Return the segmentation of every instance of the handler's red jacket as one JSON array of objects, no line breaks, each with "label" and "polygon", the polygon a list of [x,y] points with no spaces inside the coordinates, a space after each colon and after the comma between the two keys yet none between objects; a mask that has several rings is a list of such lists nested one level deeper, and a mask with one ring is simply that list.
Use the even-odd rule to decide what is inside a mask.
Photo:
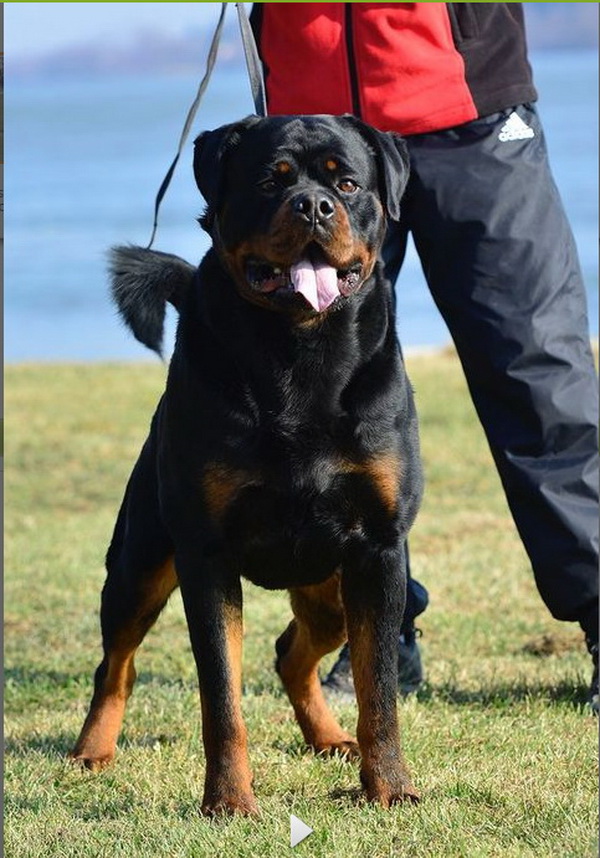
[{"label": "handler's red jacket", "polygon": [[393,130],[406,135],[448,128],[518,104],[537,99],[527,58],[523,16],[521,3],[291,3],[267,2],[254,4],[251,18],[265,70],[269,112],[274,114],[353,113],[381,130]]}]

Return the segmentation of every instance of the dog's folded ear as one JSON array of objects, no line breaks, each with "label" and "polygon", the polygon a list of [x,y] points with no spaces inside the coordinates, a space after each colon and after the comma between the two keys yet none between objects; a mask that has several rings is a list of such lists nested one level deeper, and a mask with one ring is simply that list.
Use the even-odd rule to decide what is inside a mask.
[{"label": "dog's folded ear", "polygon": [[403,138],[395,132],[383,132],[376,129],[353,116],[349,114],[342,117],[353,125],[361,134],[374,151],[378,168],[380,196],[389,217],[393,220],[400,220],[400,202],[409,177],[409,159],[408,150]]},{"label": "dog's folded ear", "polygon": [[224,165],[227,153],[233,149],[240,140],[244,130],[260,120],[255,116],[250,116],[240,121],[222,126],[214,130],[205,132],[199,135],[194,142],[194,157],[193,166],[196,183],[207,204],[206,210],[200,220],[200,224],[206,231],[210,233],[214,220],[216,203],[221,194],[221,187],[224,175]]},{"label": "dog's folded ear", "polygon": [[120,314],[138,341],[162,356],[162,346],[166,305],[167,300],[179,311],[194,278],[195,268],[180,257],[132,245],[112,247],[109,253],[109,272],[111,279],[111,294]]}]

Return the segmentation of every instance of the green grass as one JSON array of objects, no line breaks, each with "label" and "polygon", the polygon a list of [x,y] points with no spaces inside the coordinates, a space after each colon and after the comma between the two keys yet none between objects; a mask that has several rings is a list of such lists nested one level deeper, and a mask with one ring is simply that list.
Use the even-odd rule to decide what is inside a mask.
[{"label": "green grass", "polygon": [[[411,541],[413,571],[430,589],[431,606],[421,620],[423,655],[428,681],[418,698],[399,703],[406,756],[424,799],[420,805],[383,810],[360,799],[356,764],[319,759],[306,752],[272,666],[274,641],[291,616],[285,595],[246,587],[245,689],[244,706],[261,818],[208,821],[198,816],[203,777],[199,706],[194,668],[179,596],[174,597],[136,659],[140,679],[130,702],[115,764],[99,776],[80,771],[64,761],[85,715],[100,649],[97,613],[105,552],[122,492],[164,382],[164,368],[158,365],[16,366],[6,372],[5,593],[5,853],[8,858],[51,858],[250,856],[278,858],[289,852],[289,813],[295,813],[315,831],[293,854],[337,858],[386,858],[390,856],[545,858],[597,855],[597,724],[583,706],[591,668],[577,628],[553,621],[540,601],[454,356],[450,353],[411,358],[409,368],[417,396],[427,481],[426,498]],[[342,724],[353,730],[357,713],[352,706],[337,707]]]}]

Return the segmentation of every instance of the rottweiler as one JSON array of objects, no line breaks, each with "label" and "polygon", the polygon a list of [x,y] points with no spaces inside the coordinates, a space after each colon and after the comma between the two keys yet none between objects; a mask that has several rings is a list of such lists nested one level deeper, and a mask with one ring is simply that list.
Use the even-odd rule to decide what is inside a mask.
[{"label": "rottweiler", "polygon": [[[127,700],[135,680],[134,654],[175,588],[180,586],[199,680],[206,768],[202,813],[257,813],[241,709],[242,577],[267,589],[289,589],[293,618],[276,643],[276,666],[307,744],[317,752],[361,756],[361,781],[368,799],[384,806],[419,798],[403,760],[397,718],[397,647],[406,594],[405,541],[421,499],[422,481],[416,412],[397,339],[392,288],[383,275],[380,254],[388,217],[396,220],[409,169],[405,145],[398,135],[376,131],[352,116],[281,116],[247,119],[201,134],[195,142],[194,175],[207,205],[200,222],[213,241],[197,270],[177,257],[133,247],[114,248],[112,259],[113,290],[120,311],[138,339],[160,352],[166,301],[179,309],[177,333],[165,390],[153,418],[149,434],[128,483],[107,556],[107,576],[100,605],[104,657],[96,672],[92,704],[71,757],[94,771],[112,760]],[[357,741],[339,725],[324,701],[318,674],[319,661],[348,639],[358,706]]]}]

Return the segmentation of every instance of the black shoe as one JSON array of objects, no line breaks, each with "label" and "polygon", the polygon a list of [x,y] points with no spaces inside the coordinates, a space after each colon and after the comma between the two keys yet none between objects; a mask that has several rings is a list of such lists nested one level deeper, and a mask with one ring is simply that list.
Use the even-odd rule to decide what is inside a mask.
[{"label": "black shoe", "polygon": [[398,675],[398,686],[400,695],[405,697],[417,691],[424,679],[420,651],[416,638],[421,636],[420,630],[412,628],[410,632],[400,636],[399,644]]},{"label": "black shoe", "polygon": [[[400,636],[398,652],[398,686],[400,695],[405,697],[416,691],[423,681],[423,675],[420,652],[416,639],[419,632],[414,629],[408,633]],[[336,662],[325,679],[321,683],[326,695],[342,702],[350,702],[355,700],[355,692],[348,644],[344,644]]]},{"label": "black shoe", "polygon": [[355,691],[349,649],[347,642],[342,648],[340,652],[337,660],[324,680],[322,680],[321,684],[326,696],[340,702],[351,702],[355,701]]}]

